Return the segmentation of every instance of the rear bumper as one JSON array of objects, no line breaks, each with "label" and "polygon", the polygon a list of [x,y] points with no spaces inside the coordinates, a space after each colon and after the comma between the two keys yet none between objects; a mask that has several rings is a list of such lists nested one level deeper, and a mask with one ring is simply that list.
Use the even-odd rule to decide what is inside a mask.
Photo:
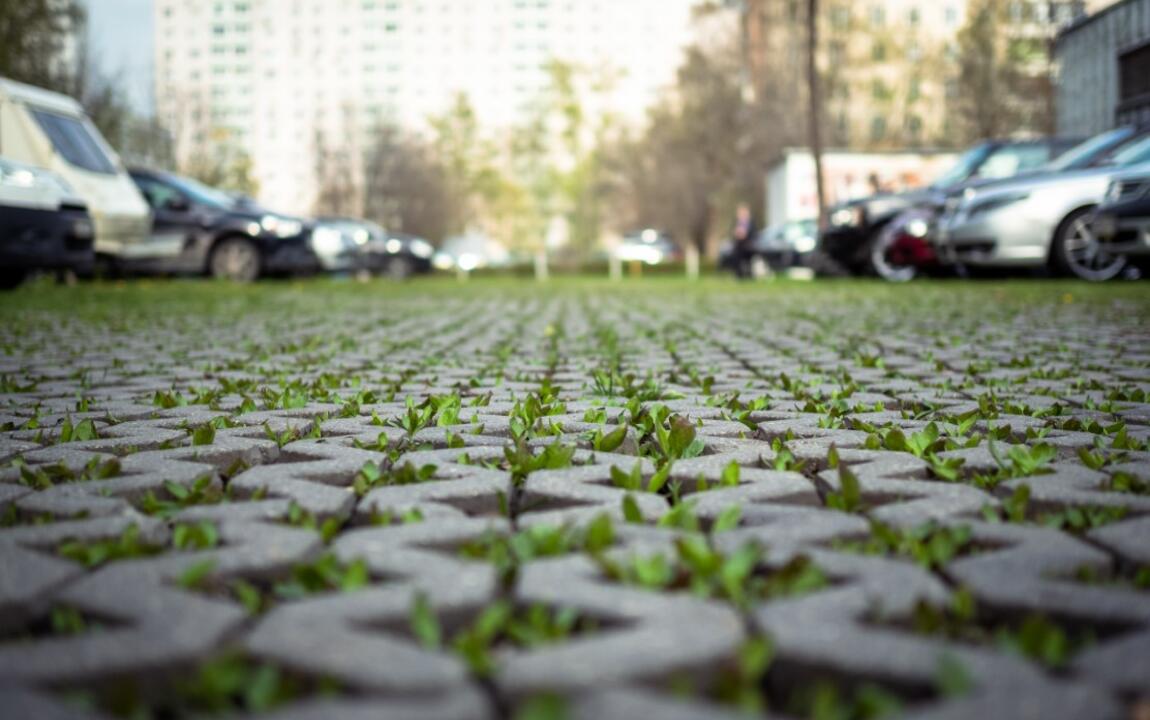
[{"label": "rear bumper", "polygon": [[94,235],[92,222],[87,212],[75,209],[49,210],[0,206],[0,267],[17,270],[54,269],[70,269],[80,272],[90,271],[94,261]]}]

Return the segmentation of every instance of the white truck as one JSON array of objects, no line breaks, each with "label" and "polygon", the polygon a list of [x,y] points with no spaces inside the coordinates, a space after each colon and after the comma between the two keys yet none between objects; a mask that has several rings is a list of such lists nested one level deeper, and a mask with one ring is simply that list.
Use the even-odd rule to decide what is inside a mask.
[{"label": "white truck", "polygon": [[[955,162],[957,155],[952,152],[919,151],[897,152],[859,152],[831,150],[822,155],[827,207],[882,193],[893,193],[924,186],[943,173]],[[808,149],[788,148],[767,168],[765,225],[780,226],[788,223],[815,220],[817,216],[817,191],[813,158]]]},{"label": "white truck", "polygon": [[95,229],[95,252],[119,260],[171,254],[172,248],[149,242],[151,216],[148,206],[117,156],[88,118],[79,103],[67,96],[0,77],[0,156],[54,173],[65,181],[85,203]]}]

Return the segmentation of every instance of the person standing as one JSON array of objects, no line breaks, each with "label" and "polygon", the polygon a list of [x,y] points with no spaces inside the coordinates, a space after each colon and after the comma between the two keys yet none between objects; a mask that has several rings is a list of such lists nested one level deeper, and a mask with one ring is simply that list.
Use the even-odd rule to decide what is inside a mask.
[{"label": "person standing", "polygon": [[749,206],[745,203],[741,203],[737,206],[736,214],[731,233],[731,237],[734,248],[735,268],[736,276],[741,279],[749,279],[752,275],[752,262],[754,254],[754,245],[757,233],[757,229]]}]

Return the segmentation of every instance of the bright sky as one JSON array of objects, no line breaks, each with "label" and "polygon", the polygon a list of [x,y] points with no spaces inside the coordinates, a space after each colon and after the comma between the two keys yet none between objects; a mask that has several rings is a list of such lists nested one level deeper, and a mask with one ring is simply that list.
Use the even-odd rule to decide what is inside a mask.
[{"label": "bright sky", "polygon": [[84,0],[89,12],[89,30],[93,57],[105,75],[118,80],[128,94],[133,105],[138,111],[150,114],[153,109],[153,85],[152,0]]}]

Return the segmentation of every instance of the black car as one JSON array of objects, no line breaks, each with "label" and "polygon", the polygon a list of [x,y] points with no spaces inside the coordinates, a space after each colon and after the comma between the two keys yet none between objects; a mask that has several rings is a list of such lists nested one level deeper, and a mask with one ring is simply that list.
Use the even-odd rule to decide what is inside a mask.
[{"label": "black car", "polygon": [[267,275],[312,272],[318,269],[318,260],[311,246],[312,228],[306,221],[266,210],[254,204],[238,201],[236,197],[209,187],[189,178],[154,170],[131,169],[130,174],[153,211],[153,234],[172,237],[177,253],[166,257],[135,262],[125,270],[181,274],[205,274],[216,278],[247,282]]},{"label": "black car", "polygon": [[85,204],[60,177],[47,171],[0,157],[0,288],[8,289],[19,285],[29,273],[38,270],[71,271],[82,274],[90,271],[94,260],[94,228]]},{"label": "black car", "polygon": [[317,221],[320,226],[337,230],[359,249],[359,269],[394,279],[404,279],[412,275],[429,273],[432,268],[432,259],[435,253],[435,247],[425,239],[406,233],[386,230],[377,223],[356,218],[338,217],[321,217]]},{"label": "black car", "polygon": [[1150,170],[1144,168],[1113,178],[1104,200],[1093,216],[1091,227],[1102,251],[1112,255],[1125,255],[1127,259],[1145,270],[1150,258]]},{"label": "black car", "polygon": [[927,187],[898,194],[881,194],[844,203],[828,209],[828,225],[819,235],[819,253],[823,259],[849,272],[863,274],[880,274],[881,264],[874,261],[872,252],[884,228],[893,220],[908,210],[924,206],[941,209],[949,192],[969,182],[999,179],[1039,169],[1080,143],[1077,139],[1045,138],[1025,141],[990,141],[980,144],[963,154],[953,168]]}]

